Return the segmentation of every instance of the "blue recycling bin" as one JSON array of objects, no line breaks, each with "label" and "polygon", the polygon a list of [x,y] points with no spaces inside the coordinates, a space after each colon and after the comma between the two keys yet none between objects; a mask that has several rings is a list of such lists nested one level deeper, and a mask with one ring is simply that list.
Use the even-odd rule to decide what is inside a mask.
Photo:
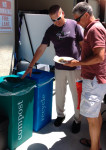
[{"label": "blue recycling bin", "polygon": [[[33,129],[34,131],[38,131],[48,123],[51,121],[52,111],[52,101],[53,89],[53,85],[54,73],[40,70],[36,69],[33,69],[32,74],[32,75],[30,78],[29,75],[26,76],[32,80],[35,80],[36,84],[36,86],[34,92],[34,112],[33,125]],[[23,75],[25,71],[21,71],[23,72],[18,72],[17,75],[21,76]]]}]

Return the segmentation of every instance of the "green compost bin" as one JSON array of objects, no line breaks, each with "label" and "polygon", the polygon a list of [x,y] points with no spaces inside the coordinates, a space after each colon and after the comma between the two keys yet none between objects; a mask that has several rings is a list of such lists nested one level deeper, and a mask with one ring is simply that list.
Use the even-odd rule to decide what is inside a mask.
[{"label": "green compost bin", "polygon": [[1,77],[0,80],[0,113],[1,113],[9,118],[8,137],[8,147],[10,150],[14,150],[16,148],[32,136],[33,126],[33,109],[34,93],[35,81],[32,81],[28,79],[20,79],[19,76],[14,75],[10,75],[10,76]]}]

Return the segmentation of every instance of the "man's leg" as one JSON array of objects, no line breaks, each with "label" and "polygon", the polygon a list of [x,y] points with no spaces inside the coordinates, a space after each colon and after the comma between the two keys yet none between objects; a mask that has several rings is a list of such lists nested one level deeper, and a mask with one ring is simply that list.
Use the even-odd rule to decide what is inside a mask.
[{"label": "man's leg", "polygon": [[99,150],[100,148],[100,137],[102,122],[102,118],[100,113],[99,116],[96,118],[87,118],[89,126],[89,130],[91,141],[91,149],[89,150]]},{"label": "man's leg", "polygon": [[81,71],[79,70],[76,70],[72,71],[68,71],[68,78],[67,76],[69,85],[73,100],[74,108],[75,113],[74,118],[76,121],[77,122],[81,121],[80,120],[80,113],[78,109],[77,108],[78,102],[78,98],[76,86],[76,81],[81,80]]},{"label": "man's leg", "polygon": [[70,89],[72,96],[74,107],[75,114],[74,117],[74,121],[72,125],[71,131],[74,133],[78,133],[80,130],[80,124],[81,126],[80,117],[80,112],[77,108],[78,102],[78,98],[76,86],[76,81],[81,80],[81,71],[79,70],[74,70],[72,71],[66,71],[68,72],[67,77]]},{"label": "man's leg", "polygon": [[56,68],[55,72],[56,86],[56,102],[57,116],[62,117],[64,116],[64,107],[65,101],[66,87],[67,79],[66,78],[65,71],[63,70],[57,70]]},{"label": "man's leg", "polygon": [[54,125],[58,127],[58,125],[59,127],[65,118],[64,109],[65,100],[66,88],[67,79],[65,73],[67,72],[64,70],[59,70],[55,69],[55,73],[56,87],[56,104],[57,118],[54,123]]},{"label": "man's leg", "polygon": [[106,84],[98,84],[97,80],[95,77],[93,80],[85,79],[83,79],[82,88],[82,92],[80,108],[80,114],[86,117],[87,117],[88,122],[89,126],[89,130],[91,143],[91,149],[89,150],[100,150],[100,137],[102,122],[102,118],[100,112],[101,107],[101,103],[103,99],[103,97],[106,91]]}]

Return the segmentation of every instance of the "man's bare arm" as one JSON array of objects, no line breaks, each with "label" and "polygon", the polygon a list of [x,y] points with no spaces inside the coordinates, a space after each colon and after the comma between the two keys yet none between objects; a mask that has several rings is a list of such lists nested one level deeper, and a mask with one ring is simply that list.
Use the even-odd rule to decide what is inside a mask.
[{"label": "man's bare arm", "polygon": [[26,77],[25,76],[29,73],[31,77],[32,69],[32,68],[34,65],[40,58],[43,54],[47,47],[47,45],[45,44],[41,44],[37,49],[31,62],[29,66],[26,71],[22,77],[22,79]]},{"label": "man's bare arm", "polygon": [[86,58],[88,59],[82,61],[74,60],[71,61],[64,65],[72,67],[76,66],[89,65],[93,65],[99,63],[100,63],[104,60],[105,48],[99,48],[101,47],[93,49],[93,54],[90,58]]}]

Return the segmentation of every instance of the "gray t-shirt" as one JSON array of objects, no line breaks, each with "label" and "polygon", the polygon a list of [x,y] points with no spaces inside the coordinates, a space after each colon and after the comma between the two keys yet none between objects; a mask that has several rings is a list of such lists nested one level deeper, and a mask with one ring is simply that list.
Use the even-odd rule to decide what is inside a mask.
[{"label": "gray t-shirt", "polygon": [[[79,44],[79,42],[83,40],[83,35],[81,29],[81,28],[76,22],[76,21],[70,19],[66,19],[66,20],[65,24],[61,27],[58,27],[54,25],[54,24],[49,27],[45,33],[43,40],[42,39],[42,44],[47,44],[49,46],[51,40],[54,45],[55,51],[57,56],[63,56],[72,57],[78,60],[80,60],[81,52]],[[55,63],[55,67],[56,69],[65,70],[71,70],[80,69],[80,67],[71,67],[65,66],[61,64],[57,63]]]}]

